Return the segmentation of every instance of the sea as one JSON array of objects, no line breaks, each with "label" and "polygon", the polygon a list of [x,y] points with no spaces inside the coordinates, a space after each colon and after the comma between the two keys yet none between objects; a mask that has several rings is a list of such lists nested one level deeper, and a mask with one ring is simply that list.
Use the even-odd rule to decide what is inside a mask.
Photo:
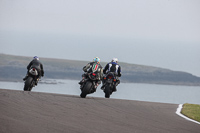
[{"label": "sea", "polygon": [[[117,87],[117,91],[113,93],[109,98],[116,99],[134,100],[138,101],[155,102],[163,103],[182,104],[186,103],[195,104],[199,104],[200,106],[200,86],[189,86],[167,85],[149,84],[135,83],[120,83]],[[78,82],[80,81],[76,80],[72,80],[54,79],[45,79],[40,81],[39,81],[38,85],[33,88],[32,91],[35,92],[43,92],[48,93],[63,94],[76,96],[80,96],[81,91]],[[0,88],[3,89],[15,90],[19,90],[23,91],[24,83],[25,82],[12,82],[0,81]],[[96,92],[95,92],[91,94],[87,95],[87,97],[97,97],[104,98],[105,94],[104,93],[101,89],[101,85],[99,85]]]}]

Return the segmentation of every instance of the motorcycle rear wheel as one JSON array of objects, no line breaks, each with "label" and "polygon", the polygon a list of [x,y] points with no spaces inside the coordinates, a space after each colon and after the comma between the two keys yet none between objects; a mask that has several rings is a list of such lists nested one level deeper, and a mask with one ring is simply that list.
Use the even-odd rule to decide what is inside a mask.
[{"label": "motorcycle rear wheel", "polygon": [[32,77],[28,77],[26,81],[25,80],[24,91],[31,91],[33,87],[32,85],[33,79]]},{"label": "motorcycle rear wheel", "polygon": [[86,82],[86,83],[83,88],[82,91],[82,93],[80,95],[81,98],[85,98],[87,94],[89,94],[91,90],[92,86],[92,82]]},{"label": "motorcycle rear wheel", "polygon": [[111,86],[107,85],[105,87],[104,93],[105,91],[105,98],[110,98],[111,90],[110,91],[110,87]]}]

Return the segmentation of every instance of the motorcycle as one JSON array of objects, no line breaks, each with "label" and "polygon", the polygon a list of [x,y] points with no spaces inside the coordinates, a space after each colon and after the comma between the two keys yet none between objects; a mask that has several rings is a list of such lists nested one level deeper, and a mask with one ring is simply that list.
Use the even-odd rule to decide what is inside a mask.
[{"label": "motorcycle", "polygon": [[31,91],[34,86],[35,88],[36,83],[37,85],[38,78],[37,80],[38,73],[37,69],[33,67],[33,68],[30,69],[28,75],[28,76],[24,83],[24,91]]},{"label": "motorcycle", "polygon": [[114,89],[115,86],[116,88],[116,82],[117,82],[115,74],[116,73],[110,72],[104,77],[104,83],[105,87],[104,91],[105,95],[105,98],[110,98],[110,96],[112,93]]},{"label": "motorcycle", "polygon": [[98,78],[97,74],[96,74],[92,72],[90,73],[86,73],[86,78],[84,80],[83,84],[81,86],[81,92],[80,96],[81,98],[85,98],[87,95],[88,94],[94,93],[96,90],[96,82],[98,79]]}]

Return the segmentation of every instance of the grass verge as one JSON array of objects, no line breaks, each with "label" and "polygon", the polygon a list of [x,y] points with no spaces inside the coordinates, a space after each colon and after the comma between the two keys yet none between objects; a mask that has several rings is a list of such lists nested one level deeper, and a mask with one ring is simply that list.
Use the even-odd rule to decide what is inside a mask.
[{"label": "grass verge", "polygon": [[190,118],[199,122],[200,122],[200,105],[195,104],[191,104],[185,103],[187,104],[184,104],[182,109],[181,112],[181,113],[189,118]]}]

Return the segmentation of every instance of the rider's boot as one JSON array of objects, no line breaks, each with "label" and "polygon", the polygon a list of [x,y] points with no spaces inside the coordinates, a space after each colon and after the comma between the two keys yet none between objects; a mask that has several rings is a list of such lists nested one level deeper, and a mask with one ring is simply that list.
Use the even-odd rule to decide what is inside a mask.
[{"label": "rider's boot", "polygon": [[82,85],[85,81],[84,77],[78,84]]},{"label": "rider's boot", "polygon": [[104,90],[105,88],[105,80],[102,80],[102,84],[101,89]]},{"label": "rider's boot", "polygon": [[37,84],[39,80],[39,79],[38,77],[35,81],[35,85],[37,86]]},{"label": "rider's boot", "polygon": [[84,84],[82,84],[86,81],[83,79],[77,84],[80,84],[80,88],[82,91]]},{"label": "rider's boot", "polygon": [[115,84],[113,87],[113,92],[116,92],[117,91],[116,86]]},{"label": "rider's boot", "polygon": [[116,84],[113,86],[113,92],[116,92],[117,91],[116,87],[120,82],[120,80],[117,80]]},{"label": "rider's boot", "polygon": [[28,75],[27,75],[23,78],[24,82],[28,77]]},{"label": "rider's boot", "polygon": [[104,83],[101,87],[102,90],[106,89],[105,88],[104,89],[105,85]]}]

